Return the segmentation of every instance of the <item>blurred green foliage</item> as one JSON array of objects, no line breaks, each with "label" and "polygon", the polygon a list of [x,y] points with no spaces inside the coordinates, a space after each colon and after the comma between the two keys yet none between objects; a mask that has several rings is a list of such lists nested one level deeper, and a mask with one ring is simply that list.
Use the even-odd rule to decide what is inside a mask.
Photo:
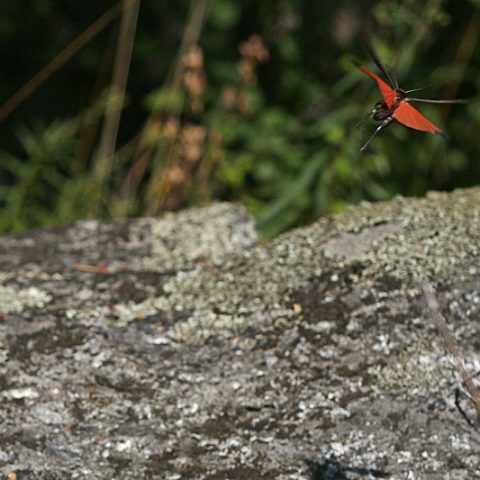
[{"label": "blurred green foliage", "polygon": [[[95,38],[4,121],[0,137],[0,231],[15,231],[93,216],[105,218],[152,214],[218,199],[242,202],[254,213],[266,238],[363,200],[384,200],[396,195],[420,195],[430,189],[450,189],[479,183],[477,127],[480,119],[480,104],[476,93],[480,80],[479,29],[479,1],[411,0],[318,2],[314,0],[255,1],[209,0],[199,39],[188,46],[188,38],[200,15],[198,1],[171,1],[141,2],[127,92],[112,170],[107,178],[98,178],[94,172],[108,97],[104,94],[111,80],[120,19]],[[3,71],[0,81],[0,95],[4,101],[115,2],[56,2],[52,0],[33,0],[29,2],[8,2],[0,22],[0,49]],[[370,120],[355,126],[380,98],[373,82],[354,68],[355,59],[373,66],[361,46],[366,33],[381,58],[396,72],[404,89],[426,88],[421,94],[429,98],[470,97],[469,105],[420,105],[422,112],[449,132],[449,141],[392,124],[361,155],[359,148],[376,127]]]}]

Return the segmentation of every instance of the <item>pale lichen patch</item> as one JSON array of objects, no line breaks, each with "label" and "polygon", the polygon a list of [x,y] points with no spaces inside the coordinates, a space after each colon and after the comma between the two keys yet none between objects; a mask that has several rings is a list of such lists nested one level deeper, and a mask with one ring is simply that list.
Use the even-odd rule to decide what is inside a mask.
[{"label": "pale lichen patch", "polygon": [[[339,271],[353,269],[347,283],[351,286],[341,288],[342,295],[365,290],[365,286],[384,274],[401,282],[402,291],[408,291],[423,280],[433,278],[437,282],[447,281],[452,272],[461,272],[465,265],[465,278],[473,275],[470,263],[479,253],[480,216],[478,210],[478,189],[449,194],[431,194],[425,199],[397,199],[391,202],[372,204],[365,203],[331,219],[323,219],[310,227],[287,233],[269,244],[252,246],[251,236],[247,235],[250,247],[236,250],[234,241],[215,237],[216,211],[205,210],[213,225],[212,229],[200,227],[201,210],[188,212],[182,222],[173,223],[168,218],[152,227],[156,241],[152,252],[156,262],[169,266],[190,264],[191,268],[178,270],[164,283],[163,292],[153,303],[164,311],[179,310],[191,312],[186,320],[173,327],[172,333],[179,341],[196,342],[212,336],[230,336],[252,326],[273,325],[276,318],[285,318],[284,311],[291,311],[291,293],[311,284],[316,279],[329,277],[328,283],[334,286]],[[223,264],[191,265],[203,255],[223,260]],[[187,234],[191,241],[176,246],[174,239]],[[228,230],[230,219],[222,220],[222,228]],[[341,290],[335,295],[328,293],[334,303]],[[220,213],[226,206],[217,206]],[[310,295],[322,295],[311,290]],[[302,313],[295,318],[301,322]]]},{"label": "pale lichen patch", "polygon": [[132,321],[141,319],[157,313],[158,309],[156,303],[157,303],[155,298],[149,298],[144,301],[137,303],[133,302],[129,302],[125,304],[116,304],[113,308],[113,313],[117,320],[117,324],[124,325]]},{"label": "pale lichen patch", "polygon": [[9,313],[18,313],[22,311],[26,308],[42,308],[52,299],[51,295],[33,286],[26,289],[18,289],[13,287],[0,285],[0,313],[8,314]]},{"label": "pale lichen patch", "polygon": [[151,231],[153,239],[152,248],[153,258],[171,268],[182,263],[188,264],[201,259],[208,259],[215,264],[221,264],[225,257],[233,253],[253,246],[257,240],[254,221],[244,210],[238,207],[232,208],[232,205],[218,203],[208,209],[202,208],[194,208],[178,214],[168,214],[151,223]]}]

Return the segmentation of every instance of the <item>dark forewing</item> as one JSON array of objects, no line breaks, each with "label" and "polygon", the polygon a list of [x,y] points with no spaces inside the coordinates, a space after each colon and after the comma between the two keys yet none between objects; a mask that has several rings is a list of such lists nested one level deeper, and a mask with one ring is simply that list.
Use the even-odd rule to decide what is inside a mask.
[{"label": "dark forewing", "polygon": [[384,80],[364,66],[359,66],[358,69],[367,75],[374,80],[375,80],[385,103],[390,109],[394,103],[395,95],[396,97],[395,90],[391,86],[387,84]]},{"label": "dark forewing", "polygon": [[389,82],[391,86],[392,86],[396,89],[400,88],[399,87],[397,80],[391,75],[382,63],[374,50],[372,45],[367,43],[366,47],[369,55],[373,60],[378,68]]}]

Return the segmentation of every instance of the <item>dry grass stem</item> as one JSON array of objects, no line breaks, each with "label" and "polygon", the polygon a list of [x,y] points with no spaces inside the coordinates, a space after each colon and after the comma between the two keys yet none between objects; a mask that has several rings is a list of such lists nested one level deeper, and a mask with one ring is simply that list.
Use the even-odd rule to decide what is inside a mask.
[{"label": "dry grass stem", "polygon": [[465,367],[465,360],[462,352],[455,338],[451,332],[441,311],[432,285],[427,284],[423,289],[427,304],[431,312],[433,320],[443,340],[446,350],[451,356],[456,369],[461,379],[463,386],[469,395],[477,414],[477,422],[480,421],[480,389],[473,382],[472,377],[467,371]]}]

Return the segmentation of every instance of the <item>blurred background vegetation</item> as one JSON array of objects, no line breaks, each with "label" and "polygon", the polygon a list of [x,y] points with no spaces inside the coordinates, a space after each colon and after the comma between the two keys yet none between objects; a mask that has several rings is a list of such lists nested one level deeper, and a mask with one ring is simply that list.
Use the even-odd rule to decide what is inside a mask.
[{"label": "blurred background vegetation", "polygon": [[[382,1],[254,0],[86,0],[82,1],[32,0],[25,2],[4,2],[0,24],[0,122],[0,231],[17,231],[45,225],[69,223],[82,218],[116,218],[152,215],[218,199],[241,202],[255,215],[265,238],[363,200],[384,200],[396,195],[420,195],[430,189],[444,190],[473,185],[480,182],[479,141],[480,102],[476,94],[480,80],[480,0],[386,0]],[[354,69],[354,59],[372,65],[361,46],[367,34],[380,57],[394,69],[404,89],[426,87],[420,94],[429,98],[469,97],[468,105],[420,105],[421,111],[449,132],[449,140],[396,125],[387,128],[362,155],[358,150],[376,126],[370,120],[355,126],[380,98],[373,82]]]}]

